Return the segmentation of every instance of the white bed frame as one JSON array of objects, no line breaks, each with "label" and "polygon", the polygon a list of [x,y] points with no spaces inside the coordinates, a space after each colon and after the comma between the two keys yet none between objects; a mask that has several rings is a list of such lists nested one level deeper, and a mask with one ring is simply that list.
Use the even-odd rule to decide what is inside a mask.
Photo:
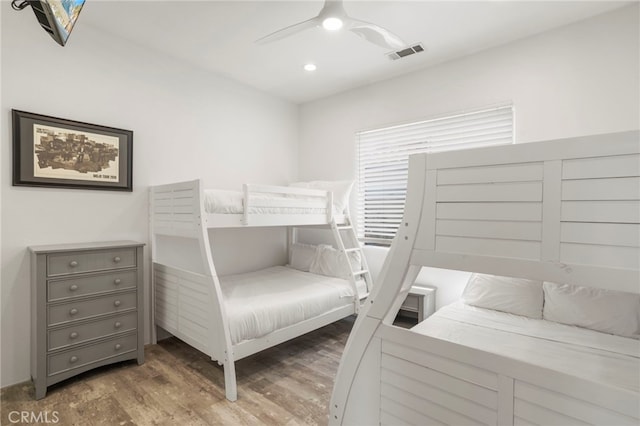
[{"label": "white bed frame", "polygon": [[[234,402],[237,398],[235,361],[359,312],[361,302],[356,297],[354,302],[255,339],[232,344],[221,288],[212,257],[208,228],[287,226],[289,248],[295,240],[295,226],[330,226],[339,249],[346,259],[348,252],[361,250],[350,223],[349,214],[333,215],[332,192],[310,189],[260,185],[244,185],[244,214],[210,214],[205,212],[203,187],[200,180],[191,181],[150,187],[150,201],[152,256],[152,292],[154,299],[152,314],[154,324],[208,355],[224,367],[226,398]],[[252,207],[260,208],[258,196],[266,194],[289,195],[293,197],[279,197],[283,204],[275,207],[293,208],[306,206],[297,196],[321,198],[325,203],[327,214],[278,214],[252,213]],[[361,255],[363,269],[353,272],[350,281],[354,294],[358,294],[355,279],[363,277],[370,288],[371,279],[365,258]],[[345,230],[350,238],[346,248],[341,235]],[[152,342],[157,342],[156,328],[153,327]]]},{"label": "white bed frame", "polygon": [[[640,425],[640,394],[412,332],[390,324],[422,266],[426,266],[577,284],[640,293],[640,132],[629,132],[426,155],[415,155],[410,158],[408,189],[404,218],[370,298],[358,317],[343,354],[330,404],[330,425],[436,424],[563,425],[571,424]],[[629,374],[640,375],[640,366]]]}]

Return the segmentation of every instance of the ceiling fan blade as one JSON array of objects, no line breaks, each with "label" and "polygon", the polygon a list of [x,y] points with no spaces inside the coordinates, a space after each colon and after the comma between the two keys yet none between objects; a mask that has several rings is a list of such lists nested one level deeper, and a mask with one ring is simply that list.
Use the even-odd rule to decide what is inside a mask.
[{"label": "ceiling fan blade", "polygon": [[292,35],[307,29],[315,27],[321,24],[320,20],[318,16],[310,19],[281,29],[259,39],[254,42],[260,44],[264,44],[268,43],[285,38]]},{"label": "ceiling fan blade", "polygon": [[396,35],[384,28],[368,22],[357,20],[351,18],[350,21],[349,30],[353,32],[362,38],[372,43],[385,48],[397,50],[406,47],[406,44]]}]

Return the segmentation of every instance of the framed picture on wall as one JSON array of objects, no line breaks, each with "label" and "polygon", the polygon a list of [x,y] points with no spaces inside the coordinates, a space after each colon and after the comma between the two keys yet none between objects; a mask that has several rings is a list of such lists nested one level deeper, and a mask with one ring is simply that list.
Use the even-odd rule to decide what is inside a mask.
[{"label": "framed picture on wall", "polygon": [[132,191],[132,149],[133,135],[131,131],[47,116],[12,109],[13,137],[13,186],[31,186],[126,191]]}]

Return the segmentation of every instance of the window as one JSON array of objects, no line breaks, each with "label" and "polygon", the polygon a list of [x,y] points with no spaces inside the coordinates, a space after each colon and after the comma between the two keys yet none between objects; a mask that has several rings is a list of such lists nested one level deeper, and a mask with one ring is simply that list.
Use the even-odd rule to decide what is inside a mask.
[{"label": "window", "polygon": [[513,143],[513,106],[509,104],[467,112],[449,115],[418,122],[357,133],[358,213],[358,237],[367,244],[382,245],[390,245],[402,218],[406,192],[409,154],[428,152],[429,153]]}]

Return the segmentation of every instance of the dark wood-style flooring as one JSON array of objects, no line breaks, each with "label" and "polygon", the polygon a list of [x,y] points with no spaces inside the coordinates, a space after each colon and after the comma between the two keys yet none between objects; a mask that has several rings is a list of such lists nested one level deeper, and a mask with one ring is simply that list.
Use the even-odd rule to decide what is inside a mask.
[{"label": "dark wood-style flooring", "polygon": [[1,389],[1,424],[11,424],[9,415],[13,410],[47,414],[50,422],[55,411],[59,425],[326,425],[328,420],[328,406],[335,376],[343,349],[353,324],[353,318],[347,318],[237,362],[238,400],[232,403],[224,398],[223,369],[202,353],[175,338],[171,338],[145,348],[145,363],[140,367],[133,361],[100,368],[50,387],[46,397],[38,402],[33,399],[34,390],[30,382]]}]

